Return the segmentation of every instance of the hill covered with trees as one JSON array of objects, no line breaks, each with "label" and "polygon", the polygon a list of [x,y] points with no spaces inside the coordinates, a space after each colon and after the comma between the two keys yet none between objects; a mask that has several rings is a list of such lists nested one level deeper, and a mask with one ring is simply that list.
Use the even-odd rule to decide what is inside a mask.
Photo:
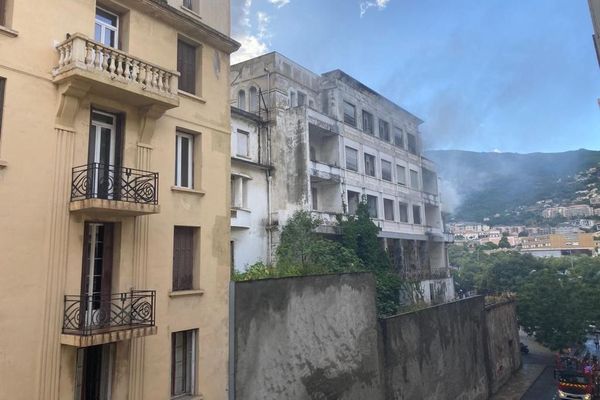
[{"label": "hill covered with trees", "polygon": [[580,150],[557,153],[532,153],[528,154],[462,151],[458,150],[438,150],[426,152],[426,156],[438,164],[438,172],[444,182],[442,186],[442,200],[451,206],[450,211],[454,219],[466,221],[481,221],[489,217],[492,224],[525,223],[529,220],[539,219],[543,205],[538,202],[551,200],[553,205],[582,202],[580,192],[600,187],[599,167],[600,163],[600,151]]}]

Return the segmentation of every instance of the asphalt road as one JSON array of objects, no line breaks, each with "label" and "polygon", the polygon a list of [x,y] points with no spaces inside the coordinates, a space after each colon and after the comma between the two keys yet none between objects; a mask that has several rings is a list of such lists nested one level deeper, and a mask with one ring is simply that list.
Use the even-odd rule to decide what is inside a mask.
[{"label": "asphalt road", "polygon": [[[556,381],[554,379],[554,360],[551,356],[532,353],[523,356],[523,363],[535,363],[548,365],[539,377],[527,391],[521,399],[522,400],[550,400],[557,399]],[[590,337],[586,345],[591,353],[600,356],[600,352],[596,349],[591,337]]]}]

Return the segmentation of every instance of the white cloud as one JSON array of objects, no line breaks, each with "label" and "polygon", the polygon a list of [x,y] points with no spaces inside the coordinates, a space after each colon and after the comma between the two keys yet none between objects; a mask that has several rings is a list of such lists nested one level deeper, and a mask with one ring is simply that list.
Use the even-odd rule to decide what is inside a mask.
[{"label": "white cloud", "polygon": [[263,54],[268,51],[268,47],[266,43],[260,40],[257,36],[251,35],[246,35],[241,37],[235,38],[242,44],[239,50],[231,55],[231,64],[235,64],[258,56]]},{"label": "white cloud", "polygon": [[269,32],[268,27],[271,17],[267,14],[264,12],[259,12],[261,11],[257,12],[257,37],[263,40],[267,39],[271,37],[271,33]]},{"label": "white cloud", "polygon": [[366,13],[368,9],[374,7],[378,9],[379,10],[383,10],[388,4],[390,0],[369,0],[367,1],[362,1],[360,4],[360,17],[361,17]]},{"label": "white cloud", "polygon": [[268,0],[269,2],[278,8],[280,8],[290,3],[290,0]]}]

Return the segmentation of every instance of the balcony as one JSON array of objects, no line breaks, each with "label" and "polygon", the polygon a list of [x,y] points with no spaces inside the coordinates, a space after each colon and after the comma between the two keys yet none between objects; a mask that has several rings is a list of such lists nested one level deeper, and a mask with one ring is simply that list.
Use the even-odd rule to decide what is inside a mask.
[{"label": "balcony", "polygon": [[105,296],[99,294],[89,295],[65,295],[64,300],[64,308],[63,325],[61,339],[62,344],[80,347],[85,347],[152,335],[156,333],[155,318],[156,292],[152,290],[137,291],[133,290],[125,293],[118,293]]},{"label": "balcony", "polygon": [[231,228],[240,228],[249,229],[251,225],[251,211],[249,210],[237,207],[232,207],[230,212],[231,220],[230,222]]},{"label": "balcony", "polygon": [[320,182],[324,181],[341,182],[341,171],[339,167],[315,161],[310,161],[310,173],[314,181]]},{"label": "balcony", "polygon": [[445,279],[449,277],[449,270],[445,269],[432,268],[431,270],[401,270],[400,274],[402,278],[408,281],[421,281],[428,280]]},{"label": "balcony", "polygon": [[158,173],[104,164],[94,163],[73,168],[72,177],[70,211],[113,215],[134,216],[159,213],[160,209],[158,202]]},{"label": "balcony", "polygon": [[58,64],[53,70],[54,83],[60,83],[78,80],[90,85],[90,90],[97,94],[115,98],[136,106],[158,106],[166,110],[179,106],[178,87],[179,73],[158,66],[130,55],[125,52],[109,47],[90,39],[84,35],[76,33],[57,46],[59,57]]}]

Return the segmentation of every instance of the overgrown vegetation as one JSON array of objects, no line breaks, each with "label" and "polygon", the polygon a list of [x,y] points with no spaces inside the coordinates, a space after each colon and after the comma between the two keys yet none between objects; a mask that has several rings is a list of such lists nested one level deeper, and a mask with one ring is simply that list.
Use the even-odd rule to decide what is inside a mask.
[{"label": "overgrown vegetation", "polygon": [[381,246],[377,237],[379,229],[370,219],[366,203],[361,201],[355,216],[349,216],[344,220],[338,218],[338,226],[340,233],[339,241],[331,240],[316,232],[316,228],[321,224],[320,220],[313,218],[309,212],[297,211],[283,228],[280,243],[276,251],[277,259],[276,264],[268,266],[261,263],[250,266],[245,273],[234,273],[233,279],[237,281],[279,277],[312,275],[345,272],[373,272],[376,282],[378,315],[385,316],[396,314],[400,307],[400,293],[403,283],[398,274],[393,271],[387,254]]},{"label": "overgrown vegetation", "polygon": [[600,322],[600,259],[584,256],[539,259],[527,254],[521,254],[517,252],[491,252],[482,245],[472,251],[462,246],[450,246],[449,255],[451,265],[459,268],[454,273],[457,290],[461,293],[475,292],[481,294],[515,293],[518,301],[517,306],[520,325],[529,334],[533,335],[540,342],[553,349],[559,349],[583,341],[590,324]]}]

